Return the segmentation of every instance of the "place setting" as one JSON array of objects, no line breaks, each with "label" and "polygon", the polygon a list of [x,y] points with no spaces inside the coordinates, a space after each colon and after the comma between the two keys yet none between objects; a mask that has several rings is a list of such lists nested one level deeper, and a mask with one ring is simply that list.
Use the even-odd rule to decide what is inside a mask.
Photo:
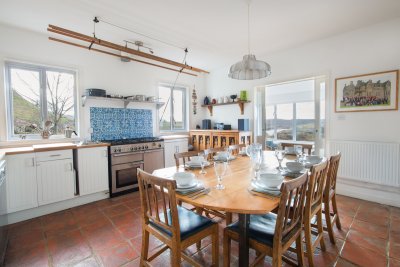
[{"label": "place setting", "polygon": [[281,193],[280,192],[280,188],[283,181],[284,177],[278,170],[274,169],[268,169],[263,170],[258,174],[256,178],[253,178],[250,185],[248,189],[251,194],[260,196],[265,197],[279,197]]},{"label": "place setting", "polygon": [[235,157],[232,153],[232,150],[229,148],[228,148],[224,151],[218,151],[214,157],[213,156],[214,161],[218,161],[229,162],[236,159],[236,155]]},{"label": "place setting", "polygon": [[178,172],[173,175],[173,179],[176,181],[177,185],[176,193],[187,196],[192,199],[208,194],[211,190],[210,188],[205,187],[203,183],[197,179],[197,178],[194,173],[188,172]]},{"label": "place setting", "polygon": [[207,160],[208,158],[208,154],[206,153],[199,153],[198,156],[194,156],[190,157],[190,161],[186,162],[185,165],[185,169],[196,169],[201,168],[200,174],[206,174],[206,172],[203,168],[208,167],[212,164]]}]

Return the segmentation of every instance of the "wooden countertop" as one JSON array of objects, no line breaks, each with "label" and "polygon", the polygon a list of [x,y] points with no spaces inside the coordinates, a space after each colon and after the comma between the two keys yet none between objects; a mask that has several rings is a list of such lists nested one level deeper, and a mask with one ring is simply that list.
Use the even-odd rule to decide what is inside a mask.
[{"label": "wooden countertop", "polygon": [[59,150],[73,149],[90,148],[95,147],[110,146],[110,144],[108,143],[93,143],[83,144],[77,143],[79,144],[69,143],[56,143],[52,144],[42,144],[34,145],[23,147],[8,148],[0,149],[0,159],[1,159],[6,155],[11,155],[27,153],[40,152]]}]

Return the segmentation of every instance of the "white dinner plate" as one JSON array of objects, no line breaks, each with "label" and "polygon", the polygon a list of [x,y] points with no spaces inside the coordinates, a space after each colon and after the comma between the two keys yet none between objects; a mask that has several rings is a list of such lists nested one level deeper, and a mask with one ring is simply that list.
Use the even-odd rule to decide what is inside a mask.
[{"label": "white dinner plate", "polygon": [[[189,161],[188,163],[187,161],[185,165],[188,167],[201,168],[201,164],[199,162],[195,162]],[[208,162],[205,162],[204,166],[206,167],[210,165],[210,162],[206,161]]]},{"label": "white dinner plate", "polygon": [[269,191],[280,191],[280,186],[278,187],[268,187],[258,181],[252,181],[251,185],[255,188],[258,189]]}]

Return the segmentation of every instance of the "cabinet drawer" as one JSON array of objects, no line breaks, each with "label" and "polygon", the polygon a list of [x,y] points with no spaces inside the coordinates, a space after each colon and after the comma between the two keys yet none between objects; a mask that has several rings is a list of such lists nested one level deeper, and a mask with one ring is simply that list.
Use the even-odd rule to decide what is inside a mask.
[{"label": "cabinet drawer", "polygon": [[47,161],[57,160],[66,159],[72,159],[72,150],[70,149],[66,150],[57,150],[45,152],[40,152],[36,153],[36,159],[38,162]]}]

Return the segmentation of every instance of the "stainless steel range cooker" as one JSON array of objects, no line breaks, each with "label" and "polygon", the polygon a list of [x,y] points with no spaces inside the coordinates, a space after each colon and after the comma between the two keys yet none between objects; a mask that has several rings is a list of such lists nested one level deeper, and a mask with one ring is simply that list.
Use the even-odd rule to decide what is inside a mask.
[{"label": "stainless steel range cooker", "polygon": [[138,189],[137,170],[139,167],[147,172],[152,173],[155,169],[164,168],[164,140],[156,137],[147,137],[145,138],[126,139],[116,140],[105,140],[102,142],[107,142],[111,144],[109,151],[109,159],[110,171],[109,176],[110,196],[113,197],[122,194],[134,191]]}]

